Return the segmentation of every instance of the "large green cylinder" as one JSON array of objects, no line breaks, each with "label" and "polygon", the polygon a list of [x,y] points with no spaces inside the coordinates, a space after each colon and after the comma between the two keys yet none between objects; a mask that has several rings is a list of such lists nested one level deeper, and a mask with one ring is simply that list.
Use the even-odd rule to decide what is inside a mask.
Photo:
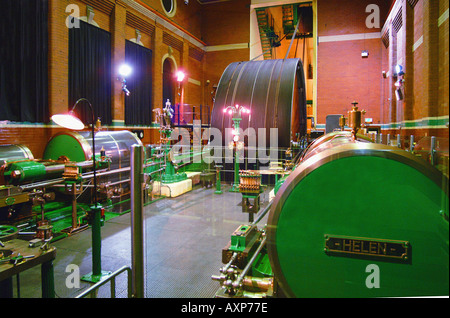
[{"label": "large green cylinder", "polygon": [[18,161],[20,162],[15,162],[10,165],[10,171],[11,175],[16,181],[21,182],[27,180],[35,180],[40,179],[44,177],[46,172],[44,164],[38,162],[32,161]]},{"label": "large green cylinder", "polygon": [[436,169],[427,163],[400,149],[377,144],[353,141],[348,138],[336,139],[332,138],[320,145],[321,149],[311,149],[304,159],[281,186],[274,200],[269,216],[267,228],[268,249],[271,265],[282,292],[289,297],[365,297],[432,296],[449,295],[449,268],[448,179]]},{"label": "large green cylinder", "polygon": [[4,175],[7,179],[9,184],[18,184],[26,182],[32,182],[42,180],[53,177],[60,176],[64,169],[64,164],[56,164],[52,162],[41,161],[31,160],[23,160],[21,161],[17,161],[11,162],[8,166],[8,170],[4,172]]}]

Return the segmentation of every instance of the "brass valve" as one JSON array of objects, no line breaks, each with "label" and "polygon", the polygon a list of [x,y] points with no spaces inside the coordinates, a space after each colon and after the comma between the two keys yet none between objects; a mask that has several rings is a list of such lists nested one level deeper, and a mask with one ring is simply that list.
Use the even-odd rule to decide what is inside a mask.
[{"label": "brass valve", "polygon": [[351,104],[353,104],[352,110],[348,112],[348,123],[349,125],[352,129],[352,134],[354,139],[356,139],[356,135],[358,131],[361,127],[362,121],[362,116],[367,112],[364,110],[360,111],[356,105],[359,104],[355,101]]},{"label": "brass valve", "polygon": [[344,131],[345,129],[346,121],[347,123],[347,118],[342,115],[339,119],[339,126],[341,127],[341,131]]}]

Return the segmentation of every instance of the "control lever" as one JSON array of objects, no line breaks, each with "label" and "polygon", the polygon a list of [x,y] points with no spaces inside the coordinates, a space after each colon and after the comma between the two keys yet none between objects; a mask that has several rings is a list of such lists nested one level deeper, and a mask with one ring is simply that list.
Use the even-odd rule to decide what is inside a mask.
[{"label": "control lever", "polygon": [[26,259],[35,257],[34,255],[22,256],[20,253],[16,256],[11,256],[1,259],[0,260],[0,264],[2,264],[8,262],[14,265],[16,265],[21,262],[25,260]]},{"label": "control lever", "polygon": [[50,238],[44,240],[44,244],[40,247],[41,250],[46,251],[50,248],[49,245],[50,241],[54,238],[53,237],[52,235]]}]

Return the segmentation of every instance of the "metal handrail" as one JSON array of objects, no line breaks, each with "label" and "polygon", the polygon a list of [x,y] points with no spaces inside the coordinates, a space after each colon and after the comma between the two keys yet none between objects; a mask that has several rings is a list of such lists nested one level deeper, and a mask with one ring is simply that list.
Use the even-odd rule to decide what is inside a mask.
[{"label": "metal handrail", "polygon": [[132,292],[131,294],[132,289],[131,284],[131,268],[127,266],[123,266],[123,267],[113,273],[105,279],[97,283],[81,293],[74,298],[82,298],[92,293],[91,298],[95,298],[95,293],[93,292],[108,282],[111,281],[111,298],[115,298],[116,295],[115,290],[115,277],[122,273],[122,272],[127,271],[128,291],[128,298],[132,298]]}]

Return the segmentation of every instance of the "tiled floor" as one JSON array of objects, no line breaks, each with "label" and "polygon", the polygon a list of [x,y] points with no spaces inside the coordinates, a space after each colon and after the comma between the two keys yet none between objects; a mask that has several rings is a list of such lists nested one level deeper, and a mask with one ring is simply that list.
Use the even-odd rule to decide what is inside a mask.
[{"label": "tiled floor", "polygon": [[[197,187],[190,192],[176,198],[159,200],[144,207],[145,263],[145,296],[151,298],[205,298],[213,297],[219,288],[219,283],[211,280],[211,275],[216,275],[221,265],[221,250],[228,242],[233,231],[241,224],[248,222],[248,214],[242,212],[241,204],[241,194],[228,192],[228,187],[224,186],[222,195],[214,194],[214,188],[206,189]],[[54,262],[54,271],[55,289],[57,297],[64,298],[74,297],[91,285],[82,281],[79,288],[68,288],[65,283],[69,274],[66,270],[67,265],[72,264],[79,266],[81,276],[92,272],[91,229],[85,231],[52,243],[57,249],[57,256]],[[115,271],[124,266],[131,266],[131,212],[107,221],[102,228],[102,270]],[[21,297],[33,298],[41,296],[40,268],[36,267],[20,274],[20,289]],[[122,274],[117,277],[116,286],[117,297],[126,297],[126,274]],[[99,290],[98,297],[110,297],[109,284]],[[261,196],[261,204],[266,205],[268,198],[268,193]],[[16,295],[16,279],[14,278],[14,295]]]}]

